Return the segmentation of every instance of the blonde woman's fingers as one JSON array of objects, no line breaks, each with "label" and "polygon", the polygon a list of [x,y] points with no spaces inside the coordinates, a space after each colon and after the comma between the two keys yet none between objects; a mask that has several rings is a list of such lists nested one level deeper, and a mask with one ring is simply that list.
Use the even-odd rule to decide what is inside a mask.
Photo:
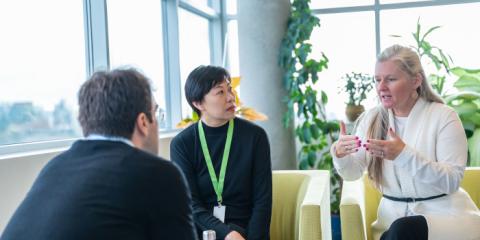
[{"label": "blonde woman's fingers", "polygon": [[345,141],[348,140],[359,140],[359,137],[354,135],[340,135],[339,138],[339,140]]},{"label": "blonde woman's fingers", "polygon": [[344,135],[348,134],[346,132],[346,127],[344,122],[342,121],[341,120],[339,124],[340,130],[340,135]]}]

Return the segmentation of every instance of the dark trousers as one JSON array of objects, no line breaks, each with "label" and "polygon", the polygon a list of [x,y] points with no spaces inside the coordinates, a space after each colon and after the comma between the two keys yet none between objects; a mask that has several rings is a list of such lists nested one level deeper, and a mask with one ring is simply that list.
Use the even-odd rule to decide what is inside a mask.
[{"label": "dark trousers", "polygon": [[408,217],[403,217],[398,219],[393,222],[388,230],[384,232],[380,239],[383,240],[428,240],[428,226],[425,217],[421,216],[410,216]]}]

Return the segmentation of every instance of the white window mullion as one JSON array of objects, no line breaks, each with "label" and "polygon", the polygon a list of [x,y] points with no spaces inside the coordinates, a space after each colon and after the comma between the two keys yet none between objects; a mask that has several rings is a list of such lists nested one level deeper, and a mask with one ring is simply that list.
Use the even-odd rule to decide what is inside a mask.
[{"label": "white window mullion", "polygon": [[106,6],[106,0],[84,0],[84,7],[86,50],[87,75],[91,75],[95,70],[105,70],[109,69],[108,33],[108,28]]},{"label": "white window mullion", "polygon": [[162,0],[162,10],[164,45],[165,82],[165,94],[167,103],[166,108],[167,115],[166,118],[167,129],[171,129],[175,128],[176,123],[180,122],[182,118],[182,108],[180,72],[179,47],[178,10],[178,1]]}]

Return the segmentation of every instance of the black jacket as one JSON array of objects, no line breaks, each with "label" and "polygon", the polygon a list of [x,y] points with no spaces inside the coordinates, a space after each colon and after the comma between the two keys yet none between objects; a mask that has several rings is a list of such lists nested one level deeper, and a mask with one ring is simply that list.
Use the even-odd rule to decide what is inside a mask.
[{"label": "black jacket", "polygon": [[70,149],[51,160],[42,170],[25,199],[17,209],[3,233],[1,240],[28,240],[122,239],[196,239],[190,205],[191,200],[182,174],[172,163],[121,142],[98,140],[78,140]]}]

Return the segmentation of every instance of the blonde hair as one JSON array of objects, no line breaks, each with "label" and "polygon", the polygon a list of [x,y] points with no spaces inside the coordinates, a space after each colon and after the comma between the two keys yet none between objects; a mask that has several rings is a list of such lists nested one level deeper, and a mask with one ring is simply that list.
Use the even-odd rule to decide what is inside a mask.
[{"label": "blonde hair", "polygon": [[[427,79],[418,54],[410,48],[399,45],[394,45],[385,49],[377,58],[377,62],[394,61],[402,71],[406,73],[411,77],[415,77],[418,73],[422,77],[420,86],[416,89],[418,96],[429,102],[433,102],[444,103],[440,96],[434,92]],[[370,123],[367,132],[367,138],[374,139],[386,139],[389,126],[388,117],[388,110],[380,105],[374,109],[373,118]],[[369,156],[370,160],[368,166],[368,176],[373,182],[378,189],[385,185],[382,183],[383,173],[383,158],[377,157]]]}]

